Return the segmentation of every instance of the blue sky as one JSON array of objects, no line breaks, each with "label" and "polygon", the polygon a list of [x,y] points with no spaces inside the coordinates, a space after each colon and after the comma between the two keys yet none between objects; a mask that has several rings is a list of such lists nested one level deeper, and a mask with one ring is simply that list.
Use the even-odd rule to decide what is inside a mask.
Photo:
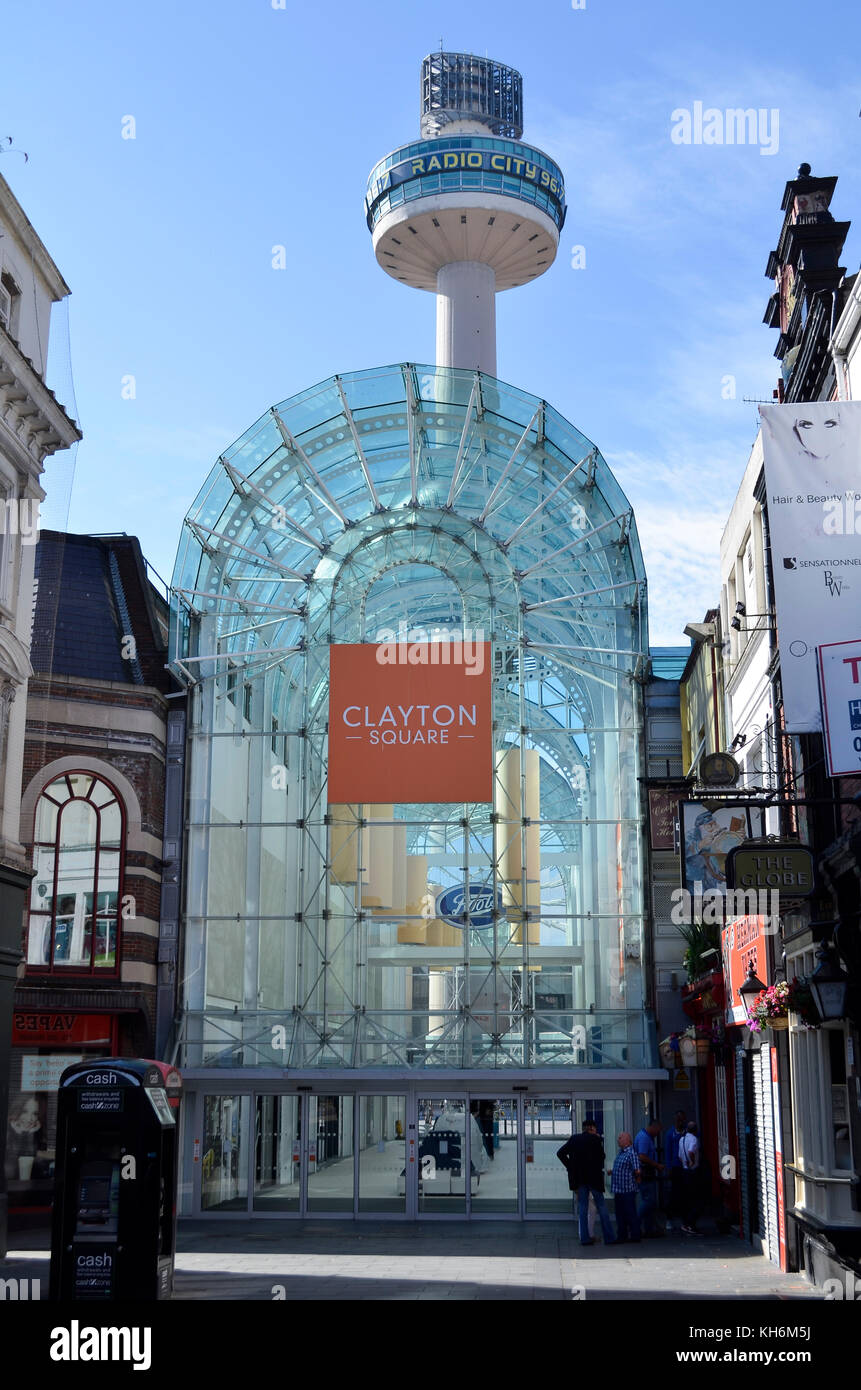
[{"label": "blue sky", "polygon": [[[840,220],[855,218],[842,261],[851,273],[860,265],[858,9],[847,0],[732,0],[704,5],[685,0],[590,0],[576,11],[569,0],[356,4],[235,0],[129,3],[5,0],[0,127],[30,159],[3,153],[0,167],[72,288],[67,322],[79,418],[83,428],[68,516],[69,530],[135,532],[155,567],[169,578],[183,515],[216,456],[272,404],[334,373],[404,360],[431,361],[434,354],[434,297],[397,285],[376,267],[362,209],[367,173],[378,158],[418,134],[420,59],[439,45],[496,57],[524,74],[525,138],[553,155],[565,173],[569,212],[557,262],[539,282],[498,298],[499,376],[549,400],[600,447],[635,508],[649,573],[652,644],[685,643],[681,628],[717,600],[719,536],[756,432],[756,408],[741,398],[769,398],[776,381],[775,334],[761,323],[770,288],[763,271],[779,231],[782,189],[801,161],[840,179],[832,209]],[[676,145],[670,138],[674,109],[716,106],[767,111],[770,155],[755,145]],[[69,468],[58,460],[47,472],[46,525],[62,516]],[[56,310],[49,384],[66,393],[62,310]],[[287,246],[288,269],[272,270],[272,246]],[[122,378],[135,375],[136,399],[122,399]],[[136,139],[120,138],[127,115],[135,117]],[[585,247],[585,268],[571,268],[573,247]]]}]

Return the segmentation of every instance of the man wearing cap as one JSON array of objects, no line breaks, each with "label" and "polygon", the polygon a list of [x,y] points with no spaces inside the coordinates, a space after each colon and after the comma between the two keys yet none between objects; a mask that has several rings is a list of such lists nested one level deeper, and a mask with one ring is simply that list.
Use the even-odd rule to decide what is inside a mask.
[{"label": "man wearing cap", "polygon": [[583,1123],[581,1134],[572,1136],[557,1152],[557,1156],[567,1169],[569,1186],[573,1194],[574,1213],[578,1217],[580,1243],[584,1246],[594,1245],[594,1241],[589,1235],[588,1220],[589,1198],[593,1198],[601,1222],[604,1244],[609,1245],[615,1243],[612,1227],[604,1195],[604,1148],[593,1119],[587,1118]]}]

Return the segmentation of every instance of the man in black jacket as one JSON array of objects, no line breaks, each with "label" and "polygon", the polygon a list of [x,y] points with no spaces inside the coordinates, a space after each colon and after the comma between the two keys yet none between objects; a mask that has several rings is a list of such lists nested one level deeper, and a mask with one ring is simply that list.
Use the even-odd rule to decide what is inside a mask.
[{"label": "man in black jacket", "polygon": [[572,1200],[575,1214],[579,1221],[579,1235],[581,1246],[594,1245],[594,1240],[589,1236],[588,1221],[589,1197],[593,1198],[600,1218],[605,1246],[614,1243],[613,1231],[604,1196],[604,1173],[605,1151],[594,1120],[586,1118],[583,1123],[581,1134],[572,1136],[557,1152],[557,1156],[567,1170],[569,1187],[574,1195]]}]

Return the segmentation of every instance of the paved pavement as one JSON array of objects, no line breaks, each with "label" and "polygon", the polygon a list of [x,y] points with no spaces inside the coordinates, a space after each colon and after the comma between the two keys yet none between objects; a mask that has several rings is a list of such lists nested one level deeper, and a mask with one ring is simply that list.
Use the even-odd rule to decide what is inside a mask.
[{"label": "paved pavement", "polygon": [[[179,1223],[175,1297],[179,1300],[406,1300],[716,1300],[820,1300],[823,1296],[799,1274],[785,1275],[734,1236],[687,1237],[677,1234],[638,1245],[580,1247],[573,1228],[557,1223],[455,1222],[433,1223],[232,1221]],[[43,1298],[48,1287],[47,1239],[25,1232],[13,1239],[20,1248],[0,1263],[0,1278],[40,1278]]]}]

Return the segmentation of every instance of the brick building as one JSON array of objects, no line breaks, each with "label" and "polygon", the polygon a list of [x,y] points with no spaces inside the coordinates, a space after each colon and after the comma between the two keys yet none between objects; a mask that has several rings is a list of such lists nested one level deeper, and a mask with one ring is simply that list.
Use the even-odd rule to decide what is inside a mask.
[{"label": "brick building", "polygon": [[43,531],[36,554],[32,655],[24,759],[21,839],[31,855],[34,875],[15,1001],[10,1117],[17,1138],[6,1158],[11,1211],[46,1207],[50,1199],[57,1077],[67,1065],[88,1055],[156,1056],[159,934],[164,858],[164,809],[171,679],[166,669],[167,601],[152,580],[136,538],[127,536],[77,536]]}]

